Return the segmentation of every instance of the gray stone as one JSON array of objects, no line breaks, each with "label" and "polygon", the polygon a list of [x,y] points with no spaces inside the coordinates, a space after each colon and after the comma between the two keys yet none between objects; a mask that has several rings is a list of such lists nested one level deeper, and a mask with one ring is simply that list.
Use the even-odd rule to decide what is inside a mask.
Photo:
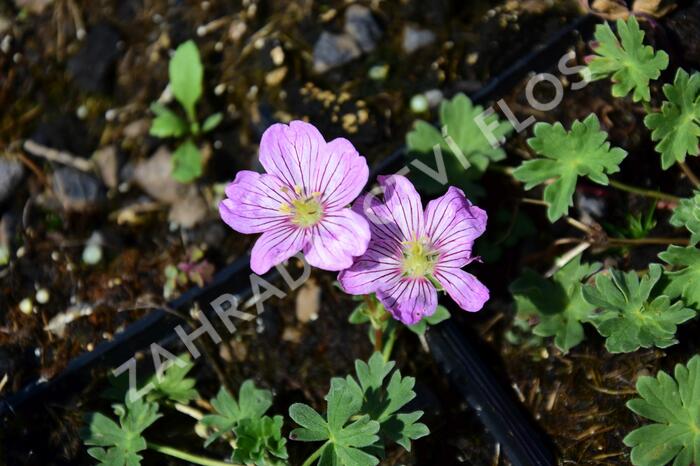
[{"label": "gray stone", "polygon": [[424,29],[421,29],[411,25],[406,25],[404,28],[402,40],[402,48],[408,55],[423,47],[430,45],[435,41],[436,37],[432,31]]},{"label": "gray stone", "polygon": [[99,149],[93,154],[93,159],[98,169],[98,171],[103,181],[108,188],[113,189],[117,188],[119,181],[119,167],[117,149],[113,144]]},{"label": "gray stone", "polygon": [[209,208],[206,202],[195,186],[190,186],[185,195],[179,198],[172,205],[169,212],[169,221],[174,223],[183,228],[188,229],[193,227],[202,221],[207,215]]},{"label": "gray stone", "polygon": [[352,37],[363,52],[370,52],[374,50],[378,40],[381,36],[381,31],[369,8],[358,4],[355,4],[348,7],[345,12],[345,32]]},{"label": "gray stone", "polygon": [[87,92],[108,92],[112,86],[116,62],[120,54],[118,44],[121,38],[118,31],[107,23],[100,23],[93,27],[87,35],[81,48],[68,62],[68,71],[80,89]]},{"label": "gray stone", "polygon": [[57,198],[64,210],[76,212],[96,210],[105,199],[103,187],[99,180],[87,173],[69,167],[65,167],[54,170],[52,181],[54,192]]},{"label": "gray stone", "polygon": [[331,69],[345,64],[355,59],[361,55],[361,51],[358,45],[350,35],[346,34],[334,34],[323,31],[316,43],[313,50],[313,67],[315,72],[322,73]]},{"label": "gray stone", "polygon": [[170,152],[165,146],[161,146],[150,158],[137,164],[134,169],[134,180],[139,187],[154,199],[167,204],[173,204],[188,191],[186,187],[174,180],[171,175],[172,169],[172,157]]},{"label": "gray stone", "polygon": [[20,162],[3,156],[0,160],[0,203],[2,203],[8,199],[14,191],[21,181],[24,174],[24,167]]}]

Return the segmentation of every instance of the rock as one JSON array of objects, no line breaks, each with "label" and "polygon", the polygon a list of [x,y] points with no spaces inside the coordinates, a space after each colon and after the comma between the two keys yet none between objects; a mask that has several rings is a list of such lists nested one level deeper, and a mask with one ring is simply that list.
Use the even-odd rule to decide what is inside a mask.
[{"label": "rock", "polygon": [[171,175],[172,165],[170,152],[165,146],[161,146],[152,157],[146,160],[138,163],[134,169],[134,180],[138,186],[150,196],[158,201],[170,204],[174,203],[187,192],[186,186],[174,181]]},{"label": "rock", "polygon": [[81,49],[68,61],[68,71],[80,89],[87,92],[107,92],[112,84],[116,60],[119,56],[118,44],[120,40],[120,36],[116,29],[105,23],[100,23],[90,30]]},{"label": "rock", "polygon": [[361,50],[353,38],[347,34],[334,34],[323,31],[316,43],[313,50],[313,68],[316,73],[322,73],[331,69],[345,64],[357,58],[361,55]]},{"label": "rock", "polygon": [[95,210],[104,200],[104,194],[102,185],[96,178],[89,174],[69,167],[64,167],[54,171],[52,180],[54,192],[65,211],[77,212]]},{"label": "rock", "polygon": [[0,205],[8,199],[22,180],[24,173],[24,167],[20,162],[3,156],[0,160]]},{"label": "rock", "polygon": [[406,54],[410,54],[423,47],[430,45],[435,41],[436,37],[432,31],[424,29],[421,29],[411,25],[405,25],[402,36],[402,48]]},{"label": "rock", "polygon": [[169,221],[174,223],[183,228],[188,229],[193,227],[203,220],[206,216],[208,211],[208,205],[195,186],[189,186],[189,188],[184,196],[177,199],[172,205],[169,214]]},{"label": "rock", "polygon": [[296,316],[299,321],[303,323],[316,320],[320,309],[321,301],[321,290],[314,279],[310,277],[299,290],[296,297]]},{"label": "rock", "polygon": [[369,8],[358,4],[355,4],[348,7],[345,12],[345,32],[353,38],[362,51],[368,53],[375,49],[377,41],[381,36],[381,31]]},{"label": "rock", "polygon": [[111,189],[116,189],[119,182],[119,178],[118,174],[119,168],[117,150],[116,146],[112,145],[97,150],[93,155],[93,159],[97,167],[102,180],[107,187]]}]

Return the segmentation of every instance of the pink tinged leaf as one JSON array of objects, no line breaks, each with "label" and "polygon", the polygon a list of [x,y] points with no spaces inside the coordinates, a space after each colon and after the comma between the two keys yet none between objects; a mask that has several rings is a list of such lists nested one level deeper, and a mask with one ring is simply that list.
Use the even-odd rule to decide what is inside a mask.
[{"label": "pink tinged leaf", "polygon": [[423,235],[424,221],[423,209],[420,197],[412,183],[405,177],[400,175],[378,176],[379,183],[384,189],[384,202],[398,228],[401,232],[403,240],[413,240]]},{"label": "pink tinged leaf", "polygon": [[402,274],[400,261],[401,251],[399,244],[395,242],[378,241],[373,237],[365,254],[355,261],[351,267],[340,272],[338,279],[344,291],[350,294],[359,295],[373,293],[379,288],[389,288],[401,279]]},{"label": "pink tinged leaf", "polygon": [[305,258],[309,264],[324,270],[339,271],[351,266],[355,257],[363,255],[367,249],[370,239],[370,231],[368,223],[363,217],[349,209],[343,210],[326,214],[318,225],[308,229],[310,233],[309,240],[304,249]]},{"label": "pink tinged leaf", "polygon": [[443,287],[450,297],[464,310],[470,312],[476,312],[482,309],[485,303],[489,298],[489,290],[473,275],[458,268],[448,267],[440,267],[435,271],[434,276]]},{"label": "pink tinged leaf", "polygon": [[434,248],[440,251],[440,265],[461,268],[472,260],[472,251],[474,240],[485,232],[487,220],[487,215],[485,211],[471,204],[460,189],[451,186],[446,194],[428,203],[425,213],[425,232],[431,239]]},{"label": "pink tinged leaf", "polygon": [[259,237],[254,246],[251,253],[251,268],[253,272],[259,275],[265,274],[274,266],[288,259],[303,249],[307,242],[307,235],[305,230],[292,225],[286,225],[278,228],[274,230],[265,232]]},{"label": "pink tinged leaf", "polygon": [[329,210],[336,210],[346,206],[356,199],[368,181],[369,171],[366,159],[362,157],[348,140],[343,138],[338,138],[329,142],[321,152],[321,156],[315,163],[312,185],[314,191],[322,193],[324,202]]},{"label": "pink tinged leaf", "polygon": [[424,316],[432,315],[435,311],[437,306],[437,292],[434,286],[425,278],[414,279],[410,278],[403,278],[387,288],[381,288],[377,291],[376,296],[389,312],[397,319],[407,325],[412,325],[421,320]]},{"label": "pink tinged leaf", "polygon": [[264,132],[260,143],[259,158],[262,165],[268,173],[275,175],[285,182],[292,190],[296,187],[301,187],[304,195],[309,196],[313,191],[312,187],[314,172],[320,163],[325,157],[325,140],[318,130],[311,124],[301,121],[293,121],[288,125],[278,123],[271,126]]},{"label": "pink tinged leaf", "polygon": [[279,227],[289,222],[289,214],[281,211],[281,207],[290,202],[289,196],[280,190],[281,182],[274,176],[245,170],[237,173],[235,180],[227,186],[226,191],[227,198],[222,201],[219,205],[220,216],[230,227],[239,232],[247,234],[268,231]]}]

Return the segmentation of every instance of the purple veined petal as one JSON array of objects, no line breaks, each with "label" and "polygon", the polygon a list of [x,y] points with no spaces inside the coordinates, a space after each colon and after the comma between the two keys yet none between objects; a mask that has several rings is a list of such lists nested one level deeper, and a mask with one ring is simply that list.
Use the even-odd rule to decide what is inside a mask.
[{"label": "purple veined petal", "polygon": [[470,312],[476,312],[482,309],[485,303],[489,298],[489,289],[484,285],[473,275],[458,268],[448,267],[440,267],[434,271],[434,276],[443,287],[450,297],[464,310]]},{"label": "purple veined petal", "polygon": [[303,249],[308,239],[306,230],[302,229],[290,224],[271,231],[267,231],[260,236],[256,242],[251,252],[251,268],[253,272],[259,275],[265,274],[274,266],[288,259]]},{"label": "purple veined petal", "polygon": [[322,193],[324,203],[329,210],[337,210],[346,206],[356,199],[368,181],[369,171],[366,159],[362,157],[348,140],[343,138],[337,138],[327,143],[322,153],[323,157],[319,157],[314,171],[313,190]]},{"label": "purple veined petal", "polygon": [[487,220],[487,215],[485,211],[471,204],[462,191],[455,187],[450,187],[446,194],[428,203],[425,213],[425,232],[431,239],[434,248],[441,252],[440,259],[440,264],[452,267],[461,268],[472,260],[472,248],[475,239],[485,232]]},{"label": "purple veined petal", "polygon": [[277,228],[289,222],[289,214],[279,210],[282,206],[289,203],[290,197],[278,188],[283,184],[275,176],[244,170],[237,173],[235,180],[226,187],[226,198],[219,205],[220,216],[230,227],[243,234],[259,233]]},{"label": "purple veined petal", "polygon": [[374,194],[369,193],[357,198],[352,207],[352,210],[366,218],[370,226],[372,241],[394,242],[399,246],[405,239],[387,206],[378,199]]},{"label": "purple veined petal", "polygon": [[287,184],[292,190],[296,187],[301,188],[304,195],[309,196],[313,192],[312,183],[315,176],[314,171],[321,161],[325,158],[325,150],[326,142],[318,130],[311,124],[301,121],[293,121],[288,125],[279,123],[271,126],[264,132],[260,143],[259,156],[260,161],[267,173],[275,175]]},{"label": "purple veined petal", "polygon": [[349,209],[344,209],[339,211],[326,214],[318,225],[308,229],[310,233],[309,239],[304,249],[305,259],[311,265],[324,270],[339,271],[351,266],[355,257],[363,255],[367,249],[370,239],[370,231],[368,223],[363,217]]},{"label": "purple veined petal", "polygon": [[373,293],[380,287],[389,288],[401,279],[402,274],[400,261],[401,251],[399,244],[395,242],[378,241],[373,237],[365,253],[353,263],[351,267],[341,271],[338,277],[339,282],[344,291],[350,294],[357,295]]},{"label": "purple veined petal", "polygon": [[384,201],[395,222],[402,234],[404,240],[413,240],[423,235],[424,223],[423,209],[420,197],[412,183],[406,177],[399,175],[392,175],[388,176],[378,176],[379,185],[384,189]]},{"label": "purple veined petal", "polygon": [[381,288],[376,292],[376,296],[389,312],[397,319],[407,325],[412,325],[418,322],[425,316],[433,315],[437,307],[437,292],[433,284],[428,280],[424,278],[403,278],[390,286],[386,288]]}]

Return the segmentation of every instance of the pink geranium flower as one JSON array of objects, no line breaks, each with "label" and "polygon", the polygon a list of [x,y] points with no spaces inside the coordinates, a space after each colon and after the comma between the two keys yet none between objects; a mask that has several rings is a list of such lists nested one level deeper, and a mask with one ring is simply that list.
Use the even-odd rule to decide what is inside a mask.
[{"label": "pink geranium flower", "polygon": [[473,241],[484,232],[487,219],[485,211],[471,204],[460,189],[451,186],[445,195],[428,203],[424,212],[420,197],[409,180],[402,176],[378,177],[385,192],[383,203],[370,195],[358,199],[352,209],[364,215],[370,222],[372,237],[366,253],[357,259],[352,266],[339,274],[339,281],[345,291],[352,294],[365,294],[374,293],[389,312],[397,319],[408,325],[416,324],[423,317],[434,313],[437,306],[437,285],[444,289],[462,309],[472,312],[479,311],[489,297],[489,291],[477,278],[460,269],[475,259],[472,255]]},{"label": "pink geranium flower", "polygon": [[264,274],[271,268],[302,250],[309,264],[325,270],[338,271],[351,266],[354,257],[364,254],[370,239],[369,223],[362,216],[347,207],[359,194],[368,180],[368,168],[365,158],[360,156],[348,139],[339,138],[327,142],[313,125],[300,121],[293,121],[288,125],[275,123],[263,133],[259,151],[261,163],[267,173],[263,174],[251,171],[240,171],[226,189],[227,198],[219,204],[221,218],[236,231],[247,234],[262,233],[251,251],[251,269],[258,274]]}]

